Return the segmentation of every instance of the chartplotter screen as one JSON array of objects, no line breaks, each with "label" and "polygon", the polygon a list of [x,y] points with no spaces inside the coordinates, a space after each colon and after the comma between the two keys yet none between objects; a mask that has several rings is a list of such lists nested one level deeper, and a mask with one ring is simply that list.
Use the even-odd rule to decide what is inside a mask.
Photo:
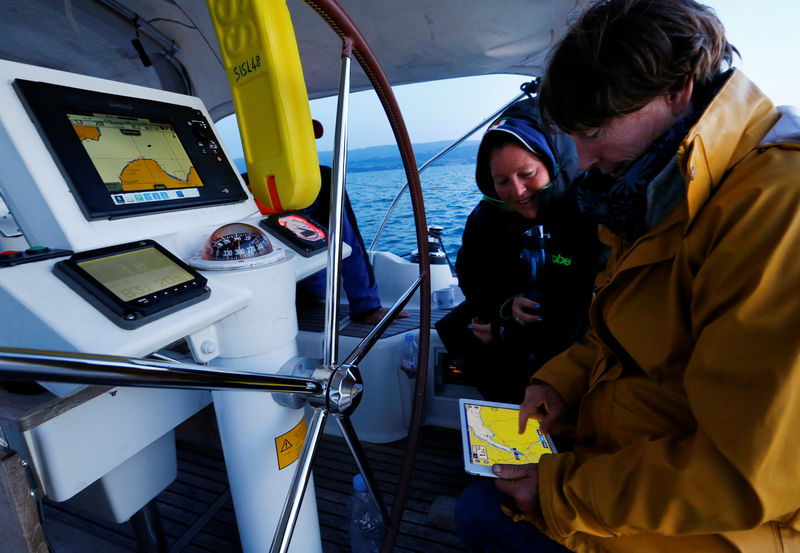
[{"label": "chartplotter screen", "polygon": [[211,126],[201,111],[187,106],[127,97],[51,84],[17,79],[14,85],[87,219],[130,216],[170,210],[247,200],[247,194],[232,166],[224,154]]}]

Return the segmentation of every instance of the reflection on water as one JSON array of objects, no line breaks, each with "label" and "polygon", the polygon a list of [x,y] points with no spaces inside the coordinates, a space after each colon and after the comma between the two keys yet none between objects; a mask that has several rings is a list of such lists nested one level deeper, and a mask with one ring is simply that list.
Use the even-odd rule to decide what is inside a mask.
[{"label": "reflection on water", "polygon": [[[474,165],[431,166],[421,176],[427,224],[436,224],[444,227],[443,239],[445,247],[453,262],[460,246],[463,229],[467,216],[481,198],[474,179]],[[389,206],[398,192],[406,182],[404,170],[394,170],[363,172],[351,172],[347,174],[347,191],[354,209],[365,244],[369,247]],[[409,193],[405,192],[392,214],[375,249],[389,251],[398,255],[406,255],[416,249],[413,215]]]}]

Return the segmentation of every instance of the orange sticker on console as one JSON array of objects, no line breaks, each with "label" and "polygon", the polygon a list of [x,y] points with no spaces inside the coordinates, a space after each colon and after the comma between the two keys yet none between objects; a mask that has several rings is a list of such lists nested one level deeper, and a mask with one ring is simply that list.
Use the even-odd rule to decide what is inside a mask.
[{"label": "orange sticker on console", "polygon": [[281,470],[291,464],[298,459],[301,453],[307,431],[307,424],[304,416],[296,426],[286,433],[275,438],[275,444],[279,470]]}]

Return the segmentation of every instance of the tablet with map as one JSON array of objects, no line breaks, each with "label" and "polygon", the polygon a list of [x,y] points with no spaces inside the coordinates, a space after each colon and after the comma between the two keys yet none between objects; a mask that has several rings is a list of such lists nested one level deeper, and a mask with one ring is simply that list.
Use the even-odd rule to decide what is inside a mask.
[{"label": "tablet with map", "polygon": [[490,467],[495,464],[521,464],[538,463],[542,455],[556,452],[549,435],[541,433],[538,421],[529,418],[524,434],[518,434],[519,406],[514,405],[462,398],[459,402],[465,471],[472,474],[495,477]]}]

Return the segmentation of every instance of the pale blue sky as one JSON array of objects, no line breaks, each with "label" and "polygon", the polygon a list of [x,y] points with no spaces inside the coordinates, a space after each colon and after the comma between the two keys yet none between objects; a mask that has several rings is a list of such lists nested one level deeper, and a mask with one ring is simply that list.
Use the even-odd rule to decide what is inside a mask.
[{"label": "pale blue sky", "polygon": [[[708,4],[715,8],[726,29],[730,41],[739,49],[741,56],[735,63],[778,104],[800,105],[800,73],[797,69],[800,52],[800,30],[796,27],[800,17],[800,4],[786,0],[708,0]],[[516,75],[494,75],[395,87],[394,91],[402,110],[412,141],[417,143],[441,140],[454,140],[518,94],[519,86],[527,78]],[[394,143],[393,135],[373,91],[353,93],[350,100],[349,149]],[[331,150],[336,108],[335,98],[311,101],[311,115],[323,123],[326,132],[324,137],[317,141],[318,150]],[[235,121],[218,123],[224,141],[234,157],[242,157]]]}]

